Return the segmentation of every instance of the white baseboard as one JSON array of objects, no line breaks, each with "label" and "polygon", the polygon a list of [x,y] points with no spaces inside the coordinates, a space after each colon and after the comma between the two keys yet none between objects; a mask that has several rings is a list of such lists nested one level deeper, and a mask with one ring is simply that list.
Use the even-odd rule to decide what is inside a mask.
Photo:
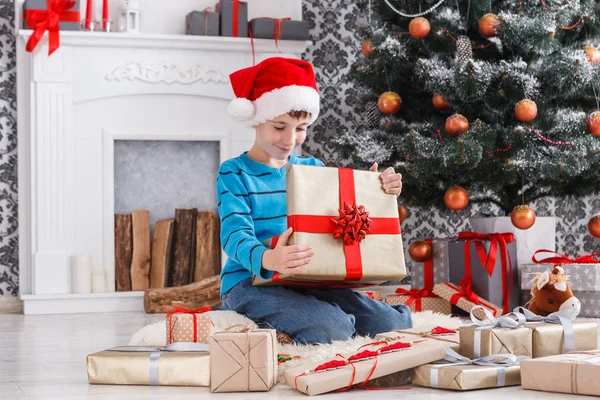
[{"label": "white baseboard", "polygon": [[10,296],[0,296],[0,314],[4,314],[15,313],[19,314],[23,312],[23,302],[18,297]]},{"label": "white baseboard", "polygon": [[29,294],[20,296],[23,302],[23,313],[27,315],[40,314],[66,314],[89,313],[120,312],[144,312],[143,298],[144,291],[137,291],[135,292],[118,292],[102,293],[80,294],[43,294],[35,295]]}]

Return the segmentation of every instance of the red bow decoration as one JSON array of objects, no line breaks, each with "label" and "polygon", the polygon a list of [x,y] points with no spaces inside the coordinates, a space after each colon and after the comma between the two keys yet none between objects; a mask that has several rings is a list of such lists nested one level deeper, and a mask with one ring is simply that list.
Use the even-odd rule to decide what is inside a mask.
[{"label": "red bow decoration", "polygon": [[48,55],[51,55],[60,46],[59,25],[60,22],[79,22],[80,14],[78,11],[70,11],[77,3],[73,0],[47,0],[48,10],[33,10],[29,9],[25,10],[25,18],[28,28],[35,29],[27,43],[26,49],[29,53],[34,49],[41,40],[45,32],[49,31],[49,48]]},{"label": "red bow decoration", "polygon": [[426,297],[433,298],[439,297],[434,294],[431,290],[426,288],[424,289],[420,289],[412,288],[409,290],[402,288],[397,288],[395,293],[406,296],[409,296],[409,298],[404,304],[410,307],[415,302],[415,311],[418,312],[422,311],[422,298]]},{"label": "red bow decoration", "polygon": [[[563,254],[548,250],[543,249],[535,252],[532,257],[532,261],[537,264],[542,263],[552,263],[556,266],[559,266],[563,264],[593,264],[600,263],[600,260],[595,257],[600,256],[600,252],[584,255],[579,256],[574,259],[570,258]],[[549,257],[539,260],[535,256],[540,253],[549,253],[555,255],[554,257]]]},{"label": "red bow decoration", "polygon": [[[180,306],[172,305],[173,310],[166,314],[166,318],[169,318],[169,327],[168,334],[167,343],[171,343],[172,339],[172,332],[173,326],[172,319],[173,315],[178,314],[191,314],[193,319],[193,334],[194,342],[198,342],[197,318],[197,314],[201,314],[212,310],[212,307],[203,307],[191,310]],[[211,320],[212,325],[214,325]],[[164,309],[166,306],[162,308]]]},{"label": "red bow decoration", "polygon": [[334,239],[343,238],[344,245],[350,245],[355,242],[360,243],[370,232],[370,226],[372,221],[369,217],[369,213],[365,209],[363,205],[357,207],[356,202],[351,206],[345,201],[343,207],[339,209],[339,217],[331,219],[336,223],[337,227],[334,231]]},{"label": "red bow decoration", "polygon": [[461,279],[459,286],[455,285],[451,283],[444,283],[449,287],[458,292],[453,294],[450,300],[451,304],[457,305],[460,298],[464,298],[469,301],[475,304],[475,305],[479,305],[489,309],[495,317],[496,316],[497,310],[482,302],[477,294],[472,291],[472,284],[471,280],[465,277]]},{"label": "red bow decoration", "polygon": [[437,326],[433,328],[432,327],[431,334],[435,335],[452,334],[456,334],[457,332],[458,331],[446,328],[439,326]]},{"label": "red bow decoration", "polygon": [[[465,277],[471,282],[471,267],[470,244],[474,240],[479,259],[490,277],[493,275],[498,255],[498,248],[500,249],[502,272],[503,311],[503,313],[509,313],[509,297],[512,292],[514,284],[512,260],[508,251],[508,243],[514,242],[514,235],[511,233],[496,233],[482,234],[475,232],[461,232],[458,236],[458,240],[466,240],[464,252],[465,260]],[[483,241],[490,241],[490,246],[489,253],[486,253]],[[510,276],[510,288],[509,290],[508,275]]]}]

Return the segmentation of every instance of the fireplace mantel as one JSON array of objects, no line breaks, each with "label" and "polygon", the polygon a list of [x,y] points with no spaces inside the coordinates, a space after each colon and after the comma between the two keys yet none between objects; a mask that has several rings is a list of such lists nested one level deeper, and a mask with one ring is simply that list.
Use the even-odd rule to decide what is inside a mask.
[{"label": "fireplace mantel", "polygon": [[[230,72],[253,64],[251,40],[247,38],[208,37],[180,35],[72,32],[60,31],[60,48],[48,57],[47,34],[31,54],[24,50],[32,30],[20,30],[17,41],[17,74],[19,177],[19,258],[20,292],[25,314],[124,311],[143,311],[142,292],[114,292],[114,198],[113,141],[120,139],[147,140],[218,140],[221,161],[238,155],[252,145],[252,131],[230,120],[225,110],[233,97],[228,78]],[[106,270],[108,293],[76,294],[65,293],[71,255],[82,253],[91,255],[95,266]],[[299,58],[311,42],[280,41],[257,39],[254,44],[256,62],[274,56]]]}]

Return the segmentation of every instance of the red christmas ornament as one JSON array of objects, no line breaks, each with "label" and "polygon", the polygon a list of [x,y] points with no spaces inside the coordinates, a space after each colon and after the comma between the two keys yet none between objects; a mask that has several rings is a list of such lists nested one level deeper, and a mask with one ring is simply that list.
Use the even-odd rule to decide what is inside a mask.
[{"label": "red christmas ornament", "polygon": [[595,238],[600,238],[600,215],[598,215],[591,218],[588,223],[588,230],[591,236]]},{"label": "red christmas ornament", "polygon": [[447,118],[445,125],[445,129],[449,136],[457,136],[468,131],[469,127],[469,123],[466,117],[460,114],[454,114]]},{"label": "red christmas ornament", "polygon": [[524,230],[528,229],[534,225],[536,217],[535,212],[527,205],[519,205],[514,208],[511,214],[511,221],[516,228]]},{"label": "red christmas ornament", "polygon": [[362,44],[362,54],[366,57],[372,54],[373,53],[373,49],[371,45],[371,41],[369,40],[364,40]]},{"label": "red christmas ornament", "polygon": [[495,37],[500,27],[500,22],[497,15],[492,13],[488,13],[483,16],[479,21],[479,30],[481,34],[485,37]]},{"label": "red christmas ornament", "polygon": [[536,118],[537,114],[537,106],[535,102],[531,100],[527,99],[523,99],[518,102],[515,107],[515,115],[518,120],[528,123],[532,121]]},{"label": "red christmas ornament", "polygon": [[584,48],[585,51],[588,56],[589,60],[590,63],[595,64],[600,63],[600,51],[594,47],[588,46]]},{"label": "red christmas ornament", "polygon": [[402,223],[408,216],[408,212],[406,208],[402,205],[398,205],[398,210],[400,223]]},{"label": "red christmas ornament", "polygon": [[434,93],[432,100],[433,106],[439,111],[445,112],[450,110],[453,106],[445,100],[441,95],[435,94]]},{"label": "red christmas ornament", "polygon": [[385,114],[393,114],[397,113],[400,109],[402,102],[400,97],[397,93],[393,92],[385,92],[379,97],[378,102],[378,106],[381,112]]},{"label": "red christmas ornament", "polygon": [[426,241],[420,240],[422,241],[417,241],[412,243],[409,248],[409,254],[412,260],[416,262],[424,262],[432,258],[432,247]]},{"label": "red christmas ornament", "polygon": [[337,227],[334,231],[334,239],[343,238],[344,244],[349,245],[356,241],[360,243],[370,232],[370,225],[372,221],[369,217],[369,213],[366,211],[364,206],[357,206],[355,203],[351,206],[345,201],[343,207],[339,209],[339,216],[337,219],[333,218],[331,219],[336,223]]},{"label": "red christmas ornament", "polygon": [[469,200],[469,196],[467,190],[459,186],[453,186],[446,191],[444,198],[445,203],[448,208],[454,211],[458,211],[464,209],[468,204]]},{"label": "red christmas ornament", "polygon": [[596,111],[591,114],[590,115],[587,120],[587,128],[590,133],[594,136],[596,137],[600,137],[600,111]]},{"label": "red christmas ornament", "polygon": [[430,25],[427,19],[422,17],[418,17],[411,20],[408,27],[410,35],[415,39],[422,39],[428,36],[430,29]]}]

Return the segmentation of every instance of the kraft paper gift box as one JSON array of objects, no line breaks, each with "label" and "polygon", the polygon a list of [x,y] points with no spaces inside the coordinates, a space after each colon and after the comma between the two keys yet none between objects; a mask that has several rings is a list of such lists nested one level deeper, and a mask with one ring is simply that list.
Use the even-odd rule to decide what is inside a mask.
[{"label": "kraft paper gift box", "polygon": [[254,18],[249,23],[252,37],[257,38],[284,40],[309,40],[309,25],[307,21],[292,20],[288,18],[277,19],[273,18]]},{"label": "kraft paper gift box", "polygon": [[216,10],[220,16],[220,36],[239,37],[248,37],[248,5],[246,1],[232,0],[220,0],[216,6]]},{"label": "kraft paper gift box", "polygon": [[373,299],[378,301],[382,301],[383,299],[383,293],[380,291],[368,291],[360,290],[362,291],[358,291],[358,292],[367,296]]},{"label": "kraft paper gift box", "polygon": [[[310,362],[288,369],[283,373],[286,384],[307,395],[316,395],[347,388],[351,385],[364,383],[377,378],[413,368],[417,366],[439,360],[445,357],[446,344],[440,341],[432,340],[426,340],[414,344],[409,348],[387,353],[382,353],[375,357],[352,362],[336,368],[328,368],[315,373],[315,369],[328,364],[323,362]],[[412,336],[406,335],[401,341],[403,342],[423,340],[418,336]],[[392,345],[398,342],[390,342],[389,344],[366,347],[367,350],[375,351],[384,346]],[[345,355],[345,359],[350,359],[354,355],[365,350],[364,348],[354,353]],[[338,357],[334,360],[339,361],[343,359]]]},{"label": "kraft paper gift box", "polygon": [[[263,280],[256,276],[252,279],[255,285],[268,284],[326,284],[332,287],[377,284],[391,280],[402,280],[406,275],[406,271],[396,196],[384,192],[379,173],[349,169],[298,165],[288,165],[286,172],[287,213],[288,226],[293,228],[288,245],[306,244],[311,245],[315,254],[302,271],[292,276],[274,274],[270,281]],[[360,232],[352,231],[359,225],[351,226],[345,224],[358,219],[368,222],[360,228]],[[270,246],[276,245],[276,237]]]},{"label": "kraft paper gift box", "polygon": [[[500,316],[502,313],[502,309],[494,304],[480,297],[472,291],[470,284],[467,280],[463,280],[459,286],[452,283],[447,283],[437,284],[434,286],[433,293],[448,301],[452,304],[469,313],[470,313],[474,306],[480,305],[492,312],[493,316]],[[485,313],[481,310],[477,310],[475,314],[477,318],[482,320],[486,319]]]},{"label": "kraft paper gift box", "polygon": [[432,258],[424,262],[412,262],[411,277],[411,286],[414,288],[432,289],[435,284],[449,282],[449,264],[448,245],[451,239],[426,239],[425,241],[429,243],[432,248]]},{"label": "kraft paper gift box", "polygon": [[580,320],[576,320],[572,322],[574,337],[574,349],[566,348],[565,343],[564,327],[560,324],[550,323],[528,323],[524,325],[532,331],[533,357],[536,358],[560,354],[572,351],[584,351],[598,349],[598,324],[595,322],[588,322]]},{"label": "kraft paper gift box", "polygon": [[594,351],[570,353],[521,361],[521,376],[523,389],[573,394],[589,395],[600,396],[600,354],[599,349]]},{"label": "kraft paper gift box", "polygon": [[416,336],[422,339],[436,340],[444,343],[445,345],[453,350],[458,351],[460,346],[460,340],[459,331],[436,326],[423,326],[425,327],[412,328],[381,333],[375,336],[375,340],[385,340],[387,341],[402,340],[407,336]]},{"label": "kraft paper gift box", "polygon": [[125,346],[114,348],[88,355],[87,362],[88,382],[92,384],[134,385],[189,386],[210,386],[210,357],[207,344],[189,343],[176,343],[162,348]]},{"label": "kraft paper gift box", "polygon": [[403,304],[408,306],[412,312],[419,312],[427,310],[443,314],[451,314],[452,310],[452,306],[450,302],[431,293],[424,289],[422,290],[412,289],[408,290],[400,288],[396,290],[396,294],[386,296],[385,301],[388,304]]},{"label": "kraft paper gift box", "polygon": [[[35,26],[31,23],[33,22],[30,17],[35,17],[34,13],[48,11],[57,0],[26,0],[23,4],[23,29],[35,29]],[[59,30],[77,31],[81,30],[80,1],[81,0],[75,0],[72,8],[65,9],[60,15]]]},{"label": "kraft paper gift box", "polygon": [[508,233],[499,233],[483,235],[473,232],[460,232],[457,241],[448,242],[448,248],[450,264],[449,281],[458,285],[463,278],[471,279],[472,285],[472,290],[480,296],[492,303],[502,307],[504,313],[508,313],[520,304],[520,292],[518,288],[519,280],[517,262],[517,250],[513,235]]},{"label": "kraft paper gift box", "polygon": [[210,371],[211,381],[211,392],[234,392],[269,391],[277,381],[278,372],[276,331],[272,329],[254,329],[244,332],[221,331],[214,334],[210,339],[211,359]]},{"label": "kraft paper gift box", "polygon": [[207,9],[203,11],[192,11],[186,15],[186,34],[190,35],[215,36],[219,36],[219,28],[220,26],[219,13]]},{"label": "kraft paper gift box", "polygon": [[213,324],[210,315],[203,313],[210,310],[209,308],[194,310],[188,310],[180,307],[176,307],[175,311],[168,313],[165,319],[166,325],[166,335],[168,344],[179,342],[189,342],[208,343],[211,333],[211,328]]}]

